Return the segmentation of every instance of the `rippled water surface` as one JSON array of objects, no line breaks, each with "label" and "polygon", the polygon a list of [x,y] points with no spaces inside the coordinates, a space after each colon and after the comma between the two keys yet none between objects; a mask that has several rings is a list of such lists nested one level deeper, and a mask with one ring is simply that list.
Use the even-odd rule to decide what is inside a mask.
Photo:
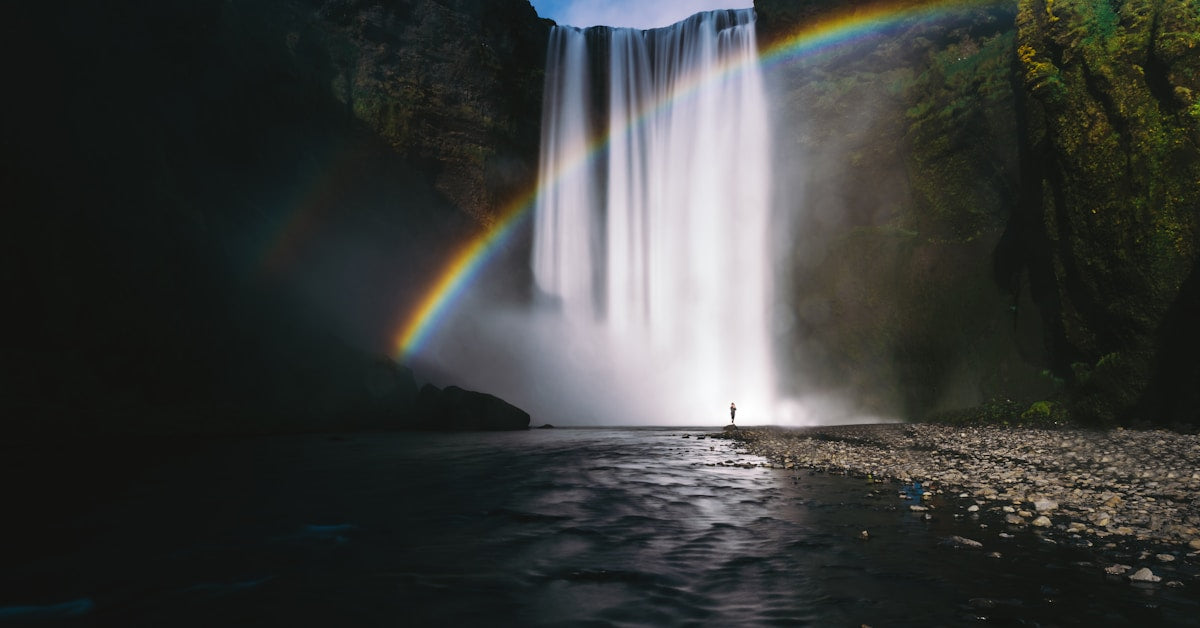
[{"label": "rippled water surface", "polygon": [[[494,434],[368,434],[264,438],[217,445],[184,455],[134,482],[119,495],[62,523],[57,551],[38,551],[0,567],[0,624],[53,621],[81,625],[294,625],[399,626],[438,625],[914,625],[1189,625],[1198,621],[1197,593],[1104,578],[1089,555],[1041,543],[1030,533],[997,544],[995,533],[949,515],[929,519],[909,511],[895,485],[803,472],[728,465],[761,462],[736,452],[724,441],[677,429],[563,429]],[[985,540],[985,551],[954,550],[941,542],[953,533]]]}]

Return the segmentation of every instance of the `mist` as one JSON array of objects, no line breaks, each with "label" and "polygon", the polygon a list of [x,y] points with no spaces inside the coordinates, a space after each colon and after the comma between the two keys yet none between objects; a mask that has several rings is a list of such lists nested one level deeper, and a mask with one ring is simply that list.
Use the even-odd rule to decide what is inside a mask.
[{"label": "mist", "polygon": [[773,221],[782,231],[777,240],[778,326],[787,332],[778,339],[785,396],[834,396],[854,415],[916,419],[1013,395],[1047,395],[1045,378],[1038,377],[1040,324],[1034,307],[1020,309],[995,279],[993,261],[1018,189],[1013,95],[1008,73],[1013,40],[999,29],[1005,21],[968,22],[952,15],[911,23],[821,52],[773,64],[764,70],[775,133],[773,161],[777,174]]},{"label": "mist", "polygon": [[[530,261],[535,285],[531,301],[509,301],[477,291],[457,308],[420,359],[435,377],[494,392],[530,411],[536,422],[570,425],[721,424],[729,418],[730,403],[737,403],[742,424],[853,422],[877,419],[854,414],[853,408],[825,390],[790,399],[779,397],[776,349],[796,328],[788,313],[788,295],[775,293],[776,262],[791,263],[773,236],[792,217],[771,215],[770,126],[758,67],[751,11],[723,11],[697,15],[672,27],[650,31],[556,27],[551,34],[543,124],[540,192],[534,215]],[[596,127],[609,129],[606,151],[586,168],[572,168],[572,156],[580,154]],[[717,81],[707,78],[728,63],[740,70]],[[698,82],[696,92],[676,96],[674,85]],[[601,50],[611,47],[610,63],[594,63],[598,42]],[[610,103],[597,116],[593,103],[607,95]],[[589,76],[599,65],[608,75]]]},{"label": "mist", "polygon": [[[761,184],[767,192],[764,240],[744,247],[762,253],[763,301],[736,310],[758,323],[765,358],[746,367],[732,362],[746,352],[730,350],[706,376],[687,375],[687,365],[703,353],[680,348],[657,354],[646,349],[654,335],[606,328],[612,268],[590,267],[578,244],[565,253],[576,264],[569,294],[554,286],[540,288],[551,298],[514,301],[479,295],[459,306],[424,358],[438,379],[457,377],[528,407],[538,420],[568,424],[690,424],[728,421],[729,402],[739,404],[738,422],[801,425],[893,421],[974,406],[996,397],[1044,395],[1049,382],[1040,372],[1040,327],[1035,307],[1022,307],[995,281],[992,263],[1017,186],[1011,92],[1006,73],[1012,42],[993,21],[977,27],[951,20],[920,22],[821,54],[763,68],[768,147]],[[677,156],[677,168],[647,177],[658,182],[733,179],[729,172],[688,173]],[[669,319],[686,326],[704,310],[704,298],[675,299]],[[765,387],[765,393],[742,393],[732,380],[747,373]],[[744,203],[700,200],[693,205],[718,214]],[[694,238],[684,245],[719,252],[721,244]],[[725,118],[706,121],[702,128],[726,129],[736,125]],[[578,237],[577,242],[608,245],[609,235]],[[576,191],[573,204],[586,204],[596,191]],[[600,196],[613,195],[611,182],[600,181]],[[687,184],[668,189],[682,197],[688,193]],[[473,360],[470,347],[476,347],[487,359]],[[700,257],[687,265],[698,268],[710,260]],[[738,153],[738,162],[754,162],[747,153]],[[717,323],[715,335],[733,330]]]}]

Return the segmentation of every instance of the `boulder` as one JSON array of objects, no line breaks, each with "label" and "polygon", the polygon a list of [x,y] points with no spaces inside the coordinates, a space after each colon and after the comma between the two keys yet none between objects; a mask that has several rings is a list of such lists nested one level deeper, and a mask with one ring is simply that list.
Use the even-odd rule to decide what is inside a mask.
[{"label": "boulder", "polygon": [[441,389],[427,383],[418,393],[413,427],[419,429],[445,431],[482,431],[523,430],[529,427],[530,417],[528,413],[493,395],[452,386]]},{"label": "boulder", "polygon": [[1130,576],[1129,579],[1134,582],[1159,582],[1162,578],[1156,575],[1148,568],[1143,567]]}]

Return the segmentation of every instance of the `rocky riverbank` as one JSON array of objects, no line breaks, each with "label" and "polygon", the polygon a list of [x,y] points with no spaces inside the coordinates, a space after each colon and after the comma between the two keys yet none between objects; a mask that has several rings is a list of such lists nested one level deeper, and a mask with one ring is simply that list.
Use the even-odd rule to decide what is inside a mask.
[{"label": "rocky riverbank", "polygon": [[[959,427],[928,424],[878,424],[787,429],[779,428],[746,428],[727,431],[721,436],[735,440],[748,453],[766,457],[774,467],[839,472],[880,481],[890,479],[921,488],[921,501],[908,507],[929,517],[942,515],[978,519],[982,528],[995,524],[1010,531],[1033,528],[1049,542],[1106,550],[1151,564],[1195,565],[1200,547],[1200,437],[1196,435],[1156,431]],[[1109,565],[1109,574],[1137,575],[1127,565]]]}]

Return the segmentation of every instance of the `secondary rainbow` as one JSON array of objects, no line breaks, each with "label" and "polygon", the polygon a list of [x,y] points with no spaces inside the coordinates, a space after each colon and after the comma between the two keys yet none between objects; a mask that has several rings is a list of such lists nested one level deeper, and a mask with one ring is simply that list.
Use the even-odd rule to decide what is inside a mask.
[{"label": "secondary rainbow", "polygon": [[[537,198],[565,175],[589,163],[607,147],[611,133],[593,139],[576,150],[551,177],[502,208],[494,222],[454,253],[394,334],[394,351],[397,358],[407,360],[419,352],[481,271],[531,214]],[[954,10],[1009,4],[1003,0],[942,0],[931,2],[885,2],[859,7],[817,20],[762,50],[759,55],[760,65],[771,65],[798,60],[827,52],[910,21],[935,20]],[[739,64],[724,64],[680,84],[670,96],[654,103],[631,119],[629,126],[640,124],[650,116],[695,94],[700,87],[743,69]]]}]

